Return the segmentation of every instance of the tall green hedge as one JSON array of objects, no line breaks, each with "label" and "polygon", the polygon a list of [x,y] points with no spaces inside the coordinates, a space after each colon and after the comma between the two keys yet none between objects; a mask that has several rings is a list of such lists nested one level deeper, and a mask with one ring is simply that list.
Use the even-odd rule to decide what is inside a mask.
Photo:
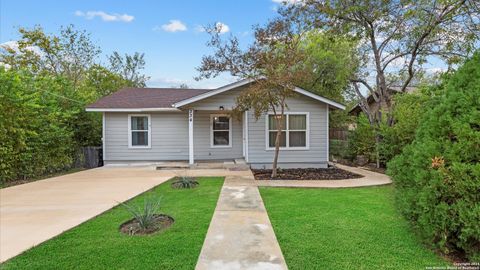
[{"label": "tall green hedge", "polygon": [[59,98],[59,96],[69,96],[71,88],[67,81],[55,77],[36,75],[24,70],[6,70],[0,67],[0,182],[18,179],[24,179],[68,168],[71,164],[73,155],[77,145],[73,138],[74,132],[69,126],[70,121],[78,109],[84,106],[67,98]]},{"label": "tall green hedge", "polygon": [[387,173],[393,178],[396,188],[396,196],[399,208],[428,243],[432,243],[438,248],[447,254],[456,251],[462,251],[471,261],[480,261],[480,99],[480,53],[477,53],[443,84],[437,96],[428,102],[412,143],[404,148],[401,154],[388,163]]}]

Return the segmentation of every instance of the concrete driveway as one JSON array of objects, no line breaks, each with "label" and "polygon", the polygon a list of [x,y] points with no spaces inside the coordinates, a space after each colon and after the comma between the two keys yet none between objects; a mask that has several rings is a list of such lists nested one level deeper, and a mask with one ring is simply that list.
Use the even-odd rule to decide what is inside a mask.
[{"label": "concrete driveway", "polygon": [[15,256],[29,248],[53,237],[111,208],[121,202],[129,199],[164,182],[174,175],[174,171],[157,171],[152,168],[100,168],[84,171],[3,189],[0,190],[0,263]]}]

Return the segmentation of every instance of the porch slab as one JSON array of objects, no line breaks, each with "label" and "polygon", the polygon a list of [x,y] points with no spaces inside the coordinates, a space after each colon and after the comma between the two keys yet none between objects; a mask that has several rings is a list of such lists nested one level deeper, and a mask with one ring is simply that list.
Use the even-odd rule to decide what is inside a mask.
[{"label": "porch slab", "polygon": [[247,175],[237,176],[227,176],[204,243],[195,269],[270,269],[288,269],[259,192],[251,173]]}]

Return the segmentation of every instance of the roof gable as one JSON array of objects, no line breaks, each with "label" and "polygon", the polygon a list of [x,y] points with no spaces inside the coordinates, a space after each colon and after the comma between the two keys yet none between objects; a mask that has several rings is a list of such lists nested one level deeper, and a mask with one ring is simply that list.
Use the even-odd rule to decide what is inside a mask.
[{"label": "roof gable", "polygon": [[[187,99],[174,103],[172,107],[178,108],[210,97],[248,84],[249,84],[255,81],[252,79],[245,79],[219,88]],[[301,88],[295,87],[294,91],[298,93],[314,99],[321,102],[325,103],[335,108],[343,110],[345,109],[345,106],[341,104],[321,96],[315,94]]]}]

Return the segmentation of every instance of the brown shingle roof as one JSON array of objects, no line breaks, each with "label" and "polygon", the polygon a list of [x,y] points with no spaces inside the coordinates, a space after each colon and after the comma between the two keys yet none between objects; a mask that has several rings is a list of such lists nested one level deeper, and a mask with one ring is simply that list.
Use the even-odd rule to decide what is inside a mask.
[{"label": "brown shingle roof", "polygon": [[167,88],[124,88],[108,96],[103,97],[94,103],[87,106],[87,108],[129,108],[127,109],[136,108],[171,108],[173,104],[182,100],[190,98],[201,94],[210,91],[210,89],[189,89]]}]

